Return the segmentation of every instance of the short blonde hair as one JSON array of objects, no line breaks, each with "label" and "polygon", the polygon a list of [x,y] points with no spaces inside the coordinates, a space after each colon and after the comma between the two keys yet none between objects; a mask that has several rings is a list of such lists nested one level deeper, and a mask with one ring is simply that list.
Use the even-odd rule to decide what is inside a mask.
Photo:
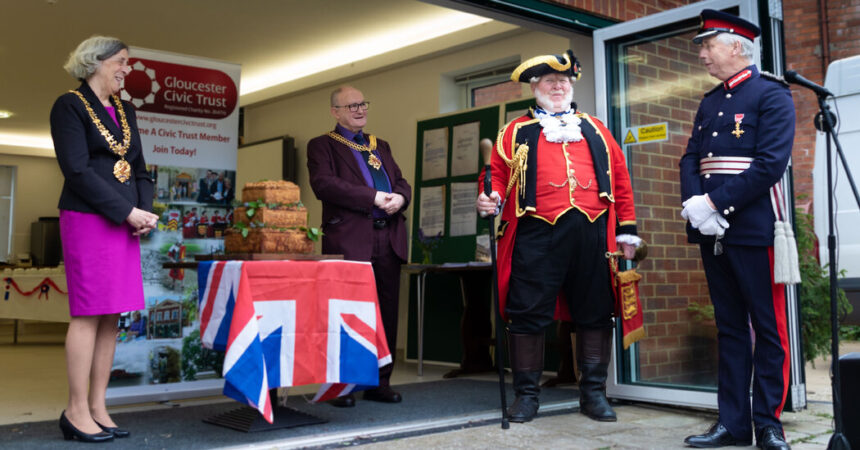
[{"label": "short blonde hair", "polygon": [[95,73],[102,61],[106,60],[122,50],[127,50],[128,46],[120,40],[114,37],[98,36],[93,36],[80,43],[74,51],[70,53],[68,60],[63,67],[73,77],[80,80],[85,80]]}]

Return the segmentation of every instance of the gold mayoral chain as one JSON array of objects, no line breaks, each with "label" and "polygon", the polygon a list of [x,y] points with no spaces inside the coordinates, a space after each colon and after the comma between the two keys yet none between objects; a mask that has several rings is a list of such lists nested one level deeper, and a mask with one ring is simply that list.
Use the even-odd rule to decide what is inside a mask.
[{"label": "gold mayoral chain", "polygon": [[68,91],[73,93],[79,97],[88,113],[93,123],[107,142],[112,152],[120,157],[113,167],[113,174],[118,181],[124,183],[130,178],[131,172],[131,165],[125,160],[125,156],[130,146],[131,140],[131,131],[120,99],[115,95],[112,96],[114,100],[119,117],[123,134],[123,141],[121,145],[117,143],[114,137],[105,127],[83,95],[79,92],[75,90]]},{"label": "gold mayoral chain", "polygon": [[334,132],[329,132],[328,136],[337,141],[347,146],[360,152],[369,152],[368,162],[375,170],[379,170],[381,168],[382,164],[380,160],[373,152],[376,148],[376,137],[372,135],[368,135],[369,141],[369,146],[360,145],[345,138],[339,134]]}]

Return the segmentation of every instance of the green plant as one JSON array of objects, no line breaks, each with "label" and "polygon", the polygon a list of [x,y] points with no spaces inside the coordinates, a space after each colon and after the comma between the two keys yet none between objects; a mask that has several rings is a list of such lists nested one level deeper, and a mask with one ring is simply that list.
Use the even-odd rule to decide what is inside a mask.
[{"label": "green plant", "polygon": [[305,232],[307,237],[314,242],[318,242],[324,234],[320,228],[299,226],[287,227],[273,227],[253,219],[259,209],[264,208],[273,209],[286,208],[286,209],[303,207],[302,202],[288,203],[266,203],[261,199],[254,202],[244,202],[246,209],[245,214],[250,220],[248,225],[241,222],[237,222],[232,225],[232,228],[240,232],[243,238],[247,238],[251,228],[264,228],[282,231],[291,230],[297,230]]},{"label": "green plant", "polygon": [[705,322],[714,320],[714,309],[711,303],[704,304],[692,302],[690,302],[687,307],[687,309],[692,315],[692,319],[697,322]]},{"label": "green plant", "polygon": [[425,235],[423,228],[419,228],[418,233],[415,239],[417,244],[421,251],[423,257],[422,260],[422,264],[428,264],[432,263],[432,253],[440,244],[442,240],[442,230],[436,236],[429,236]]},{"label": "green plant", "polygon": [[854,325],[844,325],[840,327],[839,333],[840,335],[840,340],[856,341],[860,340],[860,326]]},{"label": "green plant", "polygon": [[[829,355],[831,348],[831,314],[829,268],[820,264],[816,254],[816,237],[814,231],[813,220],[810,214],[796,211],[796,234],[801,280],[799,292],[801,311],[801,329],[803,341],[803,354],[805,361],[813,361],[816,357]],[[843,290],[837,288],[838,299],[837,304],[838,314],[842,317],[851,312],[852,308]],[[844,278],[844,270],[837,275]]]}]

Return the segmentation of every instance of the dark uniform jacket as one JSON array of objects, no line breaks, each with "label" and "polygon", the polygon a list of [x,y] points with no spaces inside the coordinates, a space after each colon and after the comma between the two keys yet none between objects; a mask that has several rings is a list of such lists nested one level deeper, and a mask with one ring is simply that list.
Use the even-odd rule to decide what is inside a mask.
[{"label": "dark uniform jacket", "polygon": [[[753,64],[705,94],[695,118],[691,137],[680,163],[681,198],[683,202],[693,196],[707,193],[717,209],[730,223],[722,242],[736,245],[773,246],[775,217],[769,194],[770,187],[777,183],[784,174],[791,154],[795,124],[795,112],[790,90],[785,82],[769,74],[761,74]],[[708,157],[745,157],[753,159],[748,169],[739,174],[700,174],[700,161]],[[687,224],[688,242],[696,243],[714,239],[714,236],[704,236]],[[734,133],[736,120],[740,120],[740,128],[743,132],[738,138]]]},{"label": "dark uniform jacket", "polygon": [[[131,178],[125,183],[120,182],[113,176],[113,168],[119,157],[112,152],[107,142],[93,123],[81,100],[75,94],[67,93],[57,98],[50,115],[51,132],[58,161],[65,179],[58,206],[60,209],[100,214],[117,224],[123,223],[134,207],[148,211],[152,209],[153,195],[153,183],[145,164],[133,106],[126,102],[113,107],[124,109],[131,132],[131,144],[125,156],[132,169]],[[118,143],[123,143],[122,129],[115,123],[90,87],[85,81],[77,90],[82,93],[102,123]]]},{"label": "dark uniform jacket", "polygon": [[[373,219],[372,211],[376,190],[367,185],[352,149],[324,134],[313,139],[307,145],[307,163],[311,187],[317,198],[322,201],[323,209],[322,216],[323,244],[322,253],[327,254],[342,254],[348,260],[369,261],[373,250]],[[404,211],[409,205],[411,198],[411,186],[403,177],[400,169],[394,161],[389,145],[385,140],[377,139],[377,151],[390,180],[392,192],[403,195],[405,202],[402,208],[388,219],[390,244],[394,252],[401,260],[406,261],[408,253]]]}]

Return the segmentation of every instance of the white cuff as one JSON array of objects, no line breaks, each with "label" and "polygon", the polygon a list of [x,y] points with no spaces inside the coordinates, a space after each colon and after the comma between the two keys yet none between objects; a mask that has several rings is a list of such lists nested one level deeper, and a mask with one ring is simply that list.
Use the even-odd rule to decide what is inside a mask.
[{"label": "white cuff", "polygon": [[635,246],[637,249],[641,245],[642,239],[636,235],[626,234],[623,234],[616,236],[616,243],[623,243]]}]

